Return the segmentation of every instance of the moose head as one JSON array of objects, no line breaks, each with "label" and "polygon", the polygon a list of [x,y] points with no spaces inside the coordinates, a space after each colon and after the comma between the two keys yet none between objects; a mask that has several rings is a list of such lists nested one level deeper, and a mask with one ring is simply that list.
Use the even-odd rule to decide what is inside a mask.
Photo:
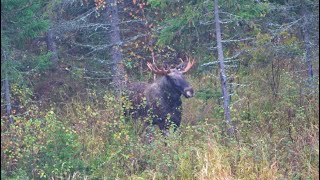
[{"label": "moose head", "polygon": [[[193,97],[194,93],[193,89],[190,85],[185,78],[183,74],[189,71],[194,64],[196,60],[192,59],[191,62],[187,56],[187,62],[186,66],[184,62],[177,66],[180,68],[167,69],[163,69],[165,68],[160,69],[157,67],[148,62],[147,63],[148,68],[154,73],[158,75],[164,76],[164,80],[166,85],[166,89],[171,89],[171,92],[175,92],[175,93],[184,95],[184,97],[189,98]],[[185,66],[183,70],[179,69],[182,67]]]}]

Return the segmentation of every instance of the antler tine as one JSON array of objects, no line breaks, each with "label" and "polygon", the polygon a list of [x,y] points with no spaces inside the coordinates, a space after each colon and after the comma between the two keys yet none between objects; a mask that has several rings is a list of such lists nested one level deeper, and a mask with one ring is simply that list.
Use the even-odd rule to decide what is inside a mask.
[{"label": "antler tine", "polygon": [[154,70],[152,67],[151,63],[147,62],[147,65],[149,69],[153,72]]},{"label": "antler tine", "polygon": [[147,65],[148,67],[152,72],[155,71],[155,70],[152,65],[151,63],[147,62]]},{"label": "antler tine", "polygon": [[190,57],[185,58],[188,60],[188,64],[187,65],[183,71],[181,71],[181,73],[185,73],[190,70],[193,65],[194,65],[195,61],[195,59],[192,59],[192,63],[189,58]]},{"label": "antler tine", "polygon": [[155,69],[155,68],[151,63],[147,62],[147,65],[150,70],[154,73],[158,74],[158,70]]},{"label": "antler tine", "polygon": [[160,75],[166,75],[171,71],[169,70],[161,69],[163,70],[160,69],[156,66],[155,66],[152,64],[148,62],[147,61],[147,65],[150,70],[154,73]]},{"label": "antler tine", "polygon": [[165,69],[162,69],[162,70],[157,67],[155,64],[154,66],[153,66],[156,71],[163,71]]}]

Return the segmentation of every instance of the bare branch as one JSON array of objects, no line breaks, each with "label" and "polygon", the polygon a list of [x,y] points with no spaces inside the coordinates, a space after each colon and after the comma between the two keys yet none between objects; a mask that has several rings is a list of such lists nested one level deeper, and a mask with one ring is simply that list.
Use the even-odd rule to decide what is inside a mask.
[{"label": "bare branch", "polygon": [[227,43],[234,42],[238,42],[250,40],[254,40],[256,38],[245,38],[243,39],[233,39],[227,40],[223,40],[220,42]]}]

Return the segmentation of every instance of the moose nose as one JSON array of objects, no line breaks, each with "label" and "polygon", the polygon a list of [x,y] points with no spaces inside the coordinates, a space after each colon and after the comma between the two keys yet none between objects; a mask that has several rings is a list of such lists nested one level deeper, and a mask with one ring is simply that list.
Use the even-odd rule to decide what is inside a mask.
[{"label": "moose nose", "polygon": [[193,88],[192,87],[188,87],[184,89],[184,95],[186,98],[190,98],[193,97],[194,93]]}]

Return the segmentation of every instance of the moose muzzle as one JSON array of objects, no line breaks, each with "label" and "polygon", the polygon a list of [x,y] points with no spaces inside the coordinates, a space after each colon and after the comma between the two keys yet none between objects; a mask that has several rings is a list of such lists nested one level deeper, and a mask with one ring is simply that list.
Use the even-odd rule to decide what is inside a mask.
[{"label": "moose muzzle", "polygon": [[186,98],[190,98],[194,96],[194,91],[192,87],[187,87],[186,89],[185,87],[183,94]]}]

